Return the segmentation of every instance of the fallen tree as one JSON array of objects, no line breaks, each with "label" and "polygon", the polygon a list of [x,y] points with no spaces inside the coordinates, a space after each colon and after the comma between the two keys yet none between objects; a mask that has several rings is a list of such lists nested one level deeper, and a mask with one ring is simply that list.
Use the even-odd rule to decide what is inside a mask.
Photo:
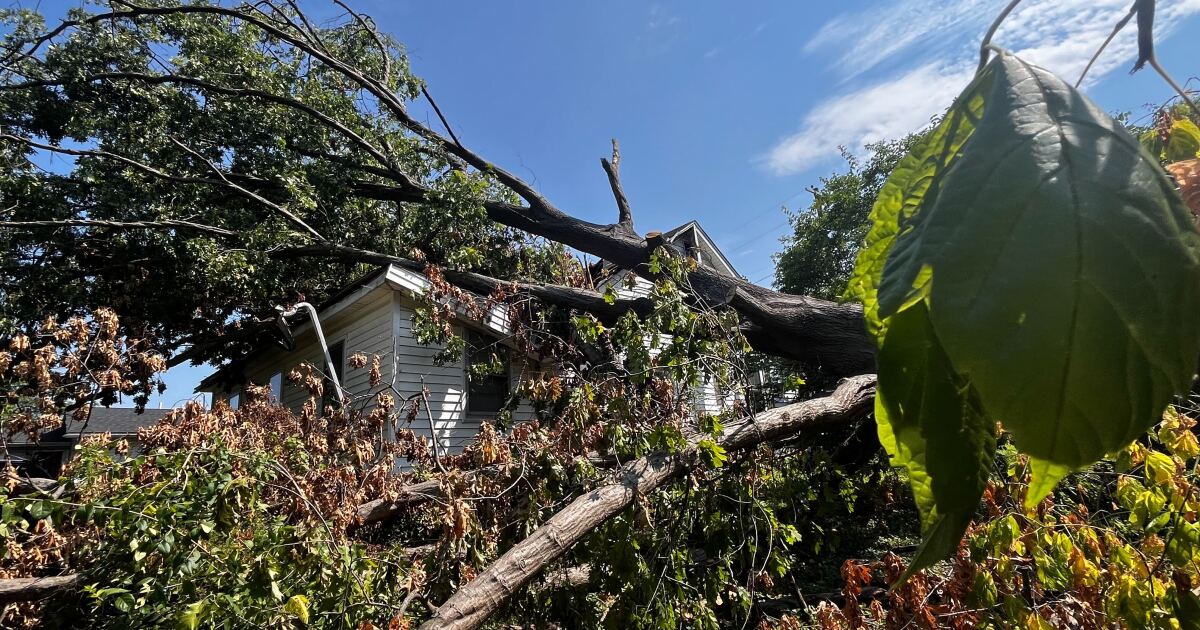
[{"label": "fallen tree", "polygon": [[[282,156],[340,172],[336,197],[386,203],[390,212],[403,214],[416,204],[444,204],[444,182],[402,168],[401,149],[435,155],[454,171],[488,177],[524,203],[490,197],[474,200],[491,221],[592,254],[619,267],[651,275],[646,264],[661,241],[654,232],[645,238],[634,231],[630,204],[621,191],[615,166],[605,166],[620,206],[617,223],[597,224],[578,219],[554,205],[530,184],[471,150],[453,134],[443,135],[415,119],[392,83],[396,76],[384,76],[333,52],[321,33],[305,27],[303,17],[276,6],[268,15],[246,8],[204,4],[153,7],[122,3],[119,9],[67,21],[42,35],[13,43],[10,55],[27,59],[71,32],[120,23],[128,25],[194,17],[232,20],[309,58],[356,93],[380,104],[380,114],[405,133],[385,135],[374,122],[331,115],[293,95],[191,74],[178,68],[160,72],[113,71],[15,77],[0,86],[8,94],[34,94],[45,90],[88,91],[104,86],[112,90],[145,89],[149,95],[195,94],[252,109],[265,107],[327,135],[319,149],[292,137],[285,143]],[[5,132],[2,139],[12,148],[63,154],[105,170],[115,169],[135,178],[197,191],[202,201],[214,195],[261,220],[283,221],[290,243],[266,250],[273,259],[328,258],[346,261],[389,261],[414,266],[418,264],[393,252],[375,252],[329,238],[289,204],[284,182],[212,160],[198,137],[195,147],[174,136],[161,139],[181,160],[165,164],[115,148],[68,148],[36,138],[37,130]],[[735,309],[743,319],[747,339],[761,351],[799,361],[841,376],[872,371],[874,348],[864,331],[860,307],[779,293],[701,266],[687,272],[690,289],[703,304]],[[0,230],[12,239],[22,234],[54,234],[56,230],[145,232],[163,231],[180,237],[186,234],[254,252],[247,230],[198,222],[186,208],[187,218],[100,218],[101,209],[89,206],[85,216],[56,219],[0,221]],[[179,350],[170,363],[210,358],[221,347],[214,335],[230,334],[230,340],[247,340],[246,326],[264,331],[267,323],[254,327],[252,317],[238,326],[217,325],[204,334],[182,337],[170,343]],[[596,295],[571,286],[527,282],[517,287],[542,299],[600,313],[614,310]],[[509,281],[480,274],[460,274],[456,279],[477,288],[501,287]],[[296,233],[311,243],[297,246],[290,235]],[[395,54],[380,39],[383,56]],[[128,206],[112,209],[127,216]],[[353,130],[365,123],[371,132]],[[365,27],[370,23],[351,13]],[[289,138],[295,131],[279,131]],[[20,274],[19,266],[6,271]]]},{"label": "fallen tree", "polygon": [[[657,452],[623,466],[614,476],[614,481],[580,496],[548,520],[524,540],[514,546],[470,582],[457,590],[421,628],[427,630],[438,628],[466,629],[478,627],[545,568],[601,523],[630,506],[636,497],[648,495],[661,485],[686,471],[697,461],[698,449],[694,442],[675,453]],[[864,417],[873,407],[875,381],[874,376],[861,376],[846,380],[829,397],[802,402],[765,412],[725,433],[719,443],[727,451],[734,452],[753,448],[766,441],[785,438],[801,431],[815,429]]]}]

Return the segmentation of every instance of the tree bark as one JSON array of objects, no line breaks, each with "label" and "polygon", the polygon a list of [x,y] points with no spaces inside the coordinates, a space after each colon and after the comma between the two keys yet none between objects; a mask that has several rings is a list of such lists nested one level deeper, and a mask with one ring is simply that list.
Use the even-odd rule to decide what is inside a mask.
[{"label": "tree bark", "polygon": [[22,578],[0,579],[0,603],[26,602],[40,600],[60,591],[75,588],[81,580],[77,574],[69,574],[63,576],[28,578]]},{"label": "tree bark", "polygon": [[387,520],[409,507],[421,504],[430,500],[444,497],[438,480],[430,480],[405,486],[400,489],[398,497],[394,499],[376,499],[360,505],[357,509],[358,521],[358,526],[366,525]]},{"label": "tree bark", "polygon": [[[746,320],[744,334],[755,349],[766,354],[791,359],[838,377],[868,373],[874,370],[875,345],[867,335],[861,307],[855,304],[841,304],[803,296],[783,294],[702,267],[688,274],[691,286],[709,304],[725,304],[737,310]],[[499,289],[523,292],[547,303],[588,312],[607,324],[629,310],[644,316],[653,308],[648,298],[622,299],[609,304],[601,293],[592,290],[540,283],[506,281],[475,273],[446,270],[443,275],[451,284],[485,295]],[[412,260],[325,242],[282,250],[272,253],[277,258],[322,256],[375,264],[393,264],[420,272],[426,265]],[[616,234],[611,236],[619,241],[629,237]]]},{"label": "tree bark", "polygon": [[34,493],[40,491],[45,492],[49,492],[55,489],[58,484],[56,479],[29,477],[10,475],[7,480],[12,480],[12,489],[8,491],[10,496],[15,496]]},{"label": "tree bark", "polygon": [[[499,558],[473,580],[456,591],[420,629],[427,630],[438,628],[463,629],[477,628],[550,563],[559,558],[586,535],[633,503],[638,496],[644,496],[689,469],[697,457],[697,447],[694,443],[677,453],[658,452],[629,463],[617,472],[617,480],[579,497]],[[726,431],[718,443],[728,451],[746,450],[764,442],[789,436],[795,433],[863,417],[870,411],[875,389],[875,379],[872,374],[846,380],[829,396],[772,409]]]}]

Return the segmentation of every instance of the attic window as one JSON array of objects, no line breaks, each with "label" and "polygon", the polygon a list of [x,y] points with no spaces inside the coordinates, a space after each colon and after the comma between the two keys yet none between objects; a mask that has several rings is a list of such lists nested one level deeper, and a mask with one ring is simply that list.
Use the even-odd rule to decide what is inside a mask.
[{"label": "attic window", "polygon": [[496,341],[475,333],[469,333],[467,337],[467,413],[494,414],[502,410],[509,394],[509,383],[507,353]]}]

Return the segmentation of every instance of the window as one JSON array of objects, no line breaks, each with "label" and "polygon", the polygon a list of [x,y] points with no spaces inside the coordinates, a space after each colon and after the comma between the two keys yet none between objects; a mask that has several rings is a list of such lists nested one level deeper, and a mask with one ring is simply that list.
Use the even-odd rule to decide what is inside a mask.
[{"label": "window", "polygon": [[[345,390],[344,373],[345,344],[343,339],[328,345],[329,359],[333,366],[334,373],[337,377],[337,381]],[[324,400],[326,406],[333,405],[335,409],[340,406],[339,397],[332,379],[328,378],[329,365],[325,363],[325,357],[321,355],[322,373],[326,373]]]},{"label": "window", "polygon": [[227,399],[228,406],[234,410],[238,409],[240,402],[240,393],[231,393]]},{"label": "window", "polygon": [[509,368],[507,358],[507,350],[496,341],[475,333],[468,333],[467,338],[467,413],[494,414],[502,410],[509,394]]},{"label": "window", "polygon": [[[344,375],[344,369],[343,365],[345,356],[344,339],[329,345],[329,356],[339,383],[343,383]],[[326,365],[323,369],[328,369]]]},{"label": "window", "polygon": [[274,402],[280,402],[282,395],[282,372],[276,372],[271,376],[269,381],[270,391],[270,396]]}]

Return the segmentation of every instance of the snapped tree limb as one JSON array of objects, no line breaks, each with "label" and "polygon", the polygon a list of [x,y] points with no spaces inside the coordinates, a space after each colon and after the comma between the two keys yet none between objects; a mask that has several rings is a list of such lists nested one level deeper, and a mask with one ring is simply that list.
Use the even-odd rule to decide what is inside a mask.
[{"label": "snapped tree limb", "polygon": [[[544,569],[597,527],[625,509],[639,496],[643,496],[687,471],[697,461],[698,449],[695,442],[678,452],[657,452],[629,463],[616,472],[614,481],[580,496],[494,562],[473,580],[457,590],[420,629],[425,630],[440,628],[462,630],[477,628]],[[727,451],[746,450],[768,441],[866,416],[872,408],[875,386],[873,374],[847,379],[829,396],[772,409],[726,431],[718,443]]]}]

